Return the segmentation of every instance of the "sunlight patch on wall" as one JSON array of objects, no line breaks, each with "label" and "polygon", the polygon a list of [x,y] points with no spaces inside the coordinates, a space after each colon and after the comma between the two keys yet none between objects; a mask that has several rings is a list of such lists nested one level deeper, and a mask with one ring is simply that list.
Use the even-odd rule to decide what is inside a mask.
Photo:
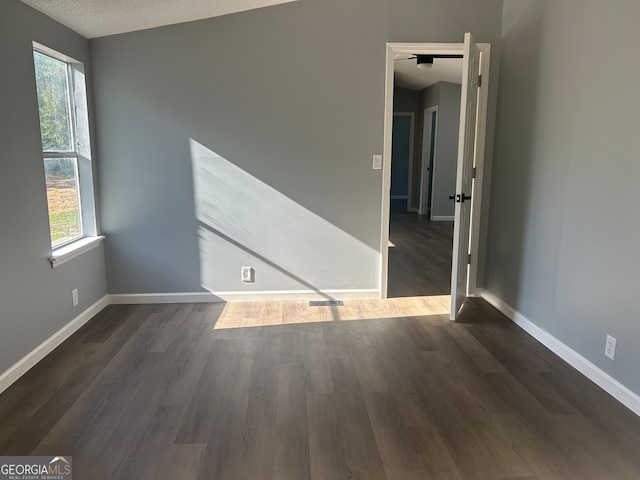
[{"label": "sunlight patch on wall", "polygon": [[[202,287],[212,292],[237,291],[298,290],[320,291],[327,289],[367,289],[378,288],[379,264],[379,252],[307,209],[191,138],[190,145],[193,171],[196,215],[199,225],[198,236]],[[252,283],[242,283],[241,267],[253,267],[256,280]]]}]

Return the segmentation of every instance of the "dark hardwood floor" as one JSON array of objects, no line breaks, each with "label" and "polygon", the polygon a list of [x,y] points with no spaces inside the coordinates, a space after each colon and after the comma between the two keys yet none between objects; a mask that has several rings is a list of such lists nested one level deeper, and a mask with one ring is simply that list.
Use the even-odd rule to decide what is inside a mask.
[{"label": "dark hardwood floor", "polygon": [[470,299],[463,308],[461,322],[451,323],[437,302],[425,298],[345,302],[345,307],[309,307],[303,302],[109,306],[0,396],[0,455],[72,455],[76,480],[127,479],[368,479],[640,479],[640,420],[480,299]]},{"label": "dark hardwood floor", "polygon": [[412,213],[392,211],[390,218],[390,234],[388,292],[389,298],[400,297],[437,295],[449,295],[451,286],[451,261],[453,237],[453,221],[432,221],[425,217]]}]

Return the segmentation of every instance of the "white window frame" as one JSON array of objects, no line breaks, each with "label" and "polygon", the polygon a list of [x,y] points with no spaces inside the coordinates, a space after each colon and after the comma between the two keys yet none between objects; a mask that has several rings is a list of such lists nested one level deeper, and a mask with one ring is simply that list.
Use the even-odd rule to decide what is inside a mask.
[{"label": "white window frame", "polygon": [[60,265],[84,252],[97,246],[104,238],[97,231],[93,182],[93,169],[91,153],[91,145],[88,118],[88,108],[84,70],[84,64],[74,59],[43,45],[33,42],[33,51],[43,54],[63,62],[67,65],[68,100],[70,112],[71,131],[73,150],[60,152],[48,151],[42,151],[43,160],[53,158],[74,158],[76,162],[76,180],[79,209],[81,235],[53,247],[49,259],[52,269]]}]

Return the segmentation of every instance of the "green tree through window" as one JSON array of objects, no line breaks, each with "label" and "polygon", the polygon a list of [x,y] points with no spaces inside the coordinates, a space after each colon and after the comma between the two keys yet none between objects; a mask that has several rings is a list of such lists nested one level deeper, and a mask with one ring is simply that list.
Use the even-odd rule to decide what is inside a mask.
[{"label": "green tree through window", "polygon": [[53,247],[61,246],[83,235],[81,217],[81,207],[78,186],[78,157],[75,145],[73,117],[73,97],[69,94],[72,90],[71,85],[70,67],[68,63],[35,50],[34,51],[34,60],[41,133],[45,172],[51,239]]},{"label": "green tree through window", "polygon": [[36,51],[34,56],[41,134],[44,151],[73,151],[72,142],[68,77],[68,68],[66,63]]}]

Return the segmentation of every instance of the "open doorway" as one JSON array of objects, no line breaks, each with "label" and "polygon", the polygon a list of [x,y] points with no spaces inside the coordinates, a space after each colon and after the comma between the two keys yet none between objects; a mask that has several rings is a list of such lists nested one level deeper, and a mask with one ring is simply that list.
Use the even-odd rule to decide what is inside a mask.
[{"label": "open doorway", "polygon": [[[416,286],[428,284],[431,291],[442,292],[454,287],[452,312],[458,312],[460,296],[474,295],[477,266],[480,203],[482,188],[489,57],[489,44],[475,44],[470,34],[465,34],[465,44],[387,44],[385,130],[385,158],[391,159],[393,114],[407,95],[407,86],[402,86],[396,71],[396,63],[412,63],[414,68],[420,61],[432,64],[444,59],[449,64],[463,56],[463,71],[458,70],[456,77],[462,76],[462,86],[446,79],[435,79],[436,86],[429,93],[424,85],[418,85],[418,100],[414,109],[418,125],[412,176],[409,180],[408,211],[414,213],[413,218],[406,215],[404,223],[393,217],[390,207],[391,162],[386,162],[383,169],[382,248],[381,289],[383,297],[400,295],[393,283],[397,278],[412,278],[413,292],[406,288],[405,295],[421,295]],[[406,234],[417,228],[431,227],[431,231],[414,241],[412,255],[399,255],[400,249],[396,250],[394,227]],[[457,88],[457,107],[449,110],[458,113],[453,123],[443,110],[443,99],[454,97]],[[451,230],[455,234],[452,248],[447,252],[446,247],[451,244]],[[429,267],[419,264],[424,260],[432,260]],[[441,268],[433,269],[434,258]],[[407,266],[417,267],[409,273]],[[449,137],[447,141],[442,140],[444,133]],[[445,118],[450,126],[444,129]],[[433,238],[436,234],[441,234],[437,241]],[[458,161],[447,163],[452,157]],[[449,228],[454,218],[459,219]],[[434,95],[440,89],[443,95]],[[425,295],[431,294],[423,289]]]},{"label": "open doorway", "polygon": [[[451,261],[453,238],[453,203],[447,198],[455,189],[460,99],[460,86],[462,79],[462,58],[439,59],[428,69],[417,69],[415,63],[415,56],[399,55],[394,60],[394,110],[392,131],[391,182],[389,222],[388,297],[438,296],[449,295],[451,286]],[[408,114],[419,119],[416,136],[410,138],[402,133]],[[412,191],[404,205],[396,198],[402,184],[405,191]],[[414,149],[416,154],[410,157],[411,171],[408,179],[405,173],[406,153]],[[410,110],[410,113],[396,111],[400,109]]]}]

